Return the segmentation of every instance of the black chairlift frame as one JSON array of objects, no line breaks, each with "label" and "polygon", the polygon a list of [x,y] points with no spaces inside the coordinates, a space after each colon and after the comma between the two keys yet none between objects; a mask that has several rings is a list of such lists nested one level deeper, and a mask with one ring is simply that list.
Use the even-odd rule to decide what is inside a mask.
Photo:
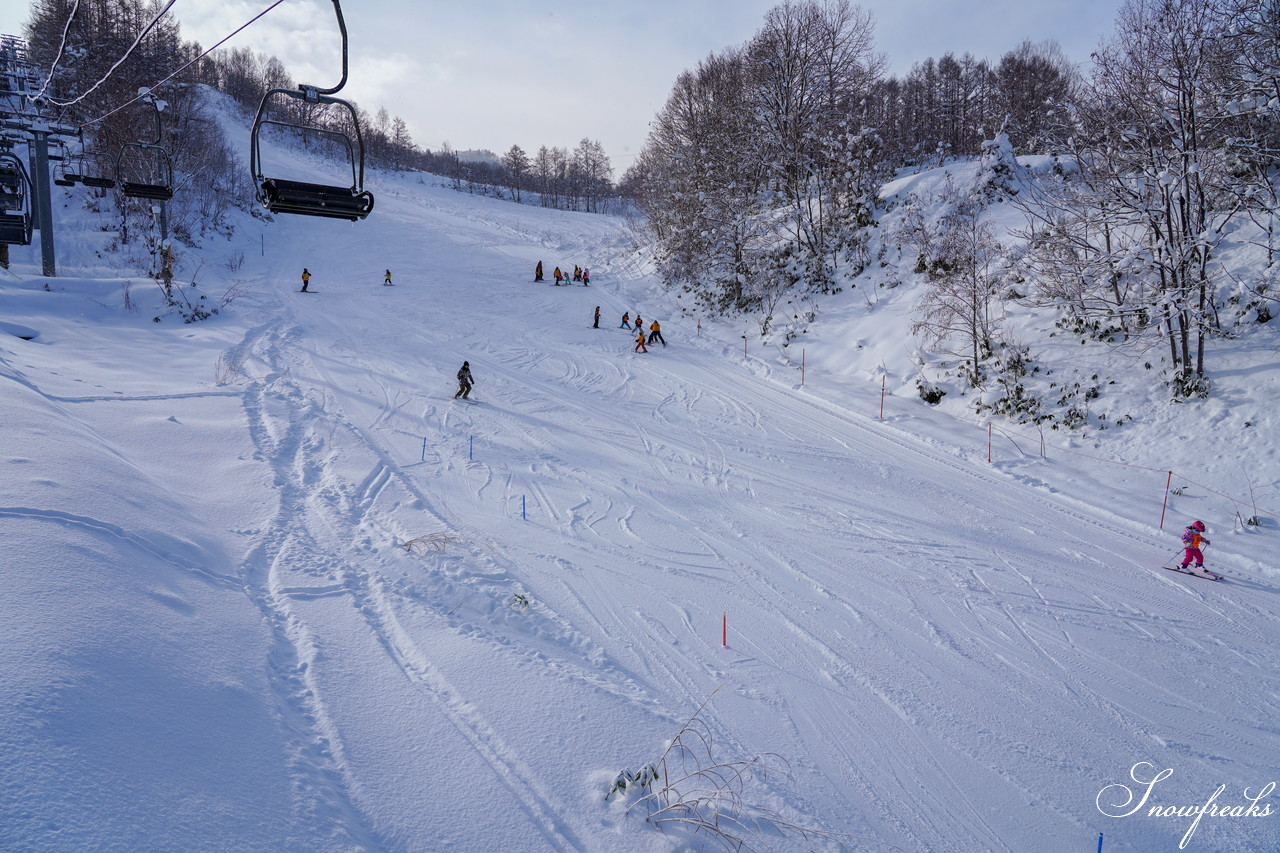
[{"label": "black chairlift frame", "polygon": [[[154,110],[155,134],[154,139],[148,142],[127,143],[122,146],[116,161],[116,180],[125,196],[135,198],[164,201],[173,198],[173,172],[171,159],[168,153],[160,144],[162,132],[159,104],[153,95],[145,95],[144,100],[150,102]],[[144,159],[149,158],[158,166],[158,173],[149,177],[161,179],[149,181],[127,180],[123,168],[126,158],[132,156]],[[85,184],[90,185],[86,179]]]},{"label": "black chairlift frame", "polygon": [[4,151],[0,153],[0,244],[27,245],[31,243],[33,224],[31,212],[31,183],[25,167],[20,158],[11,152]]},{"label": "black chairlift frame", "polygon": [[114,189],[116,185],[114,168],[109,176],[104,170],[100,169],[97,174],[91,174],[88,168],[90,163],[96,161],[99,165],[110,156],[101,152],[85,152],[80,161],[82,170],[77,179],[86,186],[97,189]]},{"label": "black chairlift frame", "polygon": [[71,187],[75,186],[80,180],[82,175],[76,171],[72,164],[64,161],[54,168],[53,173],[53,183],[58,186]]},{"label": "black chairlift frame", "polygon": [[[105,153],[92,151],[85,148],[83,129],[79,137],[80,153],[67,156],[67,160],[60,165],[55,173],[54,183],[63,186],[72,186],[80,184],[97,189],[115,189],[116,162]],[[104,168],[104,164],[108,164],[110,168]]]},{"label": "black chairlift frame", "polygon": [[[373,194],[363,188],[365,152],[359,120],[354,107],[349,102],[333,96],[346,84],[348,65],[348,38],[339,0],[332,0],[342,37],[342,78],[335,87],[323,88],[304,84],[295,89],[272,88],[264,95],[257,112],[251,132],[250,166],[255,184],[257,200],[272,213],[290,213],[356,221],[364,218],[371,212],[374,202]],[[260,132],[265,125],[274,125],[342,139],[345,143],[352,169],[352,185],[345,187],[267,177],[262,173],[260,151]],[[311,104],[337,105],[345,108],[350,116],[355,135],[355,146],[346,134],[325,129],[265,118],[267,107],[273,98],[292,98]]]}]

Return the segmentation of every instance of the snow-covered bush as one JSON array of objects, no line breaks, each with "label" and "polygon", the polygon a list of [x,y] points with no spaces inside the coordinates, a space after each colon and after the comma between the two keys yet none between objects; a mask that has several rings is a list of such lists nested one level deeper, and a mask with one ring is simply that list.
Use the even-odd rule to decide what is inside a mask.
[{"label": "snow-covered bush", "polygon": [[1002,131],[992,139],[983,142],[979,167],[973,188],[974,195],[979,196],[990,202],[1000,202],[1018,194],[1016,183],[1017,162],[1008,135]]},{"label": "snow-covered bush", "polygon": [[767,833],[774,834],[790,832],[807,837],[830,834],[801,827],[770,810],[748,804],[747,797],[752,783],[769,774],[787,774],[786,762],[776,754],[766,753],[740,760],[722,761],[714,756],[712,727],[701,715],[710,701],[710,696],[676,734],[656,761],[647,763],[637,772],[625,770],[616,775],[605,797],[606,801],[618,794],[627,814],[642,812],[647,822],[666,833],[704,834],[728,851],[755,850],[752,841]]}]

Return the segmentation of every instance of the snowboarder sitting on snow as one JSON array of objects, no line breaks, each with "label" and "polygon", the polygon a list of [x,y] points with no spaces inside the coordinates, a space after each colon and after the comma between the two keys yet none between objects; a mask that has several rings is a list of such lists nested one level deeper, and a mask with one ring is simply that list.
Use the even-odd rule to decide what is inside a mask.
[{"label": "snowboarder sitting on snow", "polygon": [[1182,534],[1182,541],[1185,547],[1185,555],[1181,567],[1186,570],[1193,559],[1197,569],[1203,569],[1204,558],[1200,548],[1201,544],[1207,545],[1211,544],[1209,540],[1201,535],[1207,529],[1202,521],[1197,520],[1187,527]]},{"label": "snowboarder sitting on snow", "polygon": [[308,269],[304,268],[301,278],[302,278],[302,285],[301,292],[308,292],[308,286],[311,276]]},{"label": "snowboarder sitting on snow", "polygon": [[455,398],[461,397],[465,399],[469,397],[469,393],[473,385],[473,378],[470,370],[468,361],[464,361],[460,369],[457,374],[457,378],[459,383],[459,389],[455,394]]}]

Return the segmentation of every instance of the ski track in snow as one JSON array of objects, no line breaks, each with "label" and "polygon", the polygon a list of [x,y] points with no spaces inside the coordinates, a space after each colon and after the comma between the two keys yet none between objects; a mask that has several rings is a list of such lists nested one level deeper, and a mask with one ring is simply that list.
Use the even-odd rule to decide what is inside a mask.
[{"label": "ski track in snow", "polygon": [[[351,842],[378,850],[387,844],[373,832],[350,791],[355,785],[342,751],[340,731],[324,703],[325,688],[311,677],[316,653],[312,630],[293,603],[335,594],[348,598],[391,661],[430,698],[483,760],[528,817],[550,850],[588,850],[586,846],[558,816],[564,806],[436,666],[399,622],[396,599],[406,595],[389,589],[386,580],[331,554],[334,548],[348,548],[372,527],[383,536],[390,535],[375,509],[383,492],[394,480],[429,518],[438,518],[429,500],[371,438],[405,403],[404,395],[380,385],[381,411],[368,427],[358,427],[343,416],[341,403],[327,395],[320,403],[288,377],[297,373],[290,332],[258,329],[262,347],[242,347],[268,362],[269,375],[245,394],[255,444],[274,469],[281,494],[281,516],[271,528],[278,532],[246,564],[247,585],[279,639],[276,666],[282,701],[290,721],[306,720],[306,729],[294,735],[311,766],[300,769],[300,782],[342,819]],[[534,658],[562,676],[591,688],[609,690],[630,703],[647,701],[631,683],[563,661],[545,658],[469,626],[470,635],[505,647],[505,653]],[[376,464],[362,482],[350,486],[326,466],[327,446],[338,431],[356,439]],[[322,358],[312,357],[308,366],[327,379]],[[325,545],[310,531],[314,526],[326,531]],[[427,603],[440,619],[443,600]],[[499,571],[488,580],[505,582],[505,573]],[[300,576],[310,583],[289,586]]]}]

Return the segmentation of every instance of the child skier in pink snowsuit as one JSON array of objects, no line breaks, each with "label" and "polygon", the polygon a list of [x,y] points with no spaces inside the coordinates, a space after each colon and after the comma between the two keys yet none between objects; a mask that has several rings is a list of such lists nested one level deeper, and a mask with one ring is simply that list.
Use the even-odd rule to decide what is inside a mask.
[{"label": "child skier in pink snowsuit", "polygon": [[1185,547],[1185,556],[1180,566],[1186,570],[1193,559],[1197,569],[1203,569],[1204,558],[1199,546],[1211,544],[1209,540],[1201,535],[1207,529],[1202,521],[1197,520],[1187,527],[1182,534],[1182,541]]}]

